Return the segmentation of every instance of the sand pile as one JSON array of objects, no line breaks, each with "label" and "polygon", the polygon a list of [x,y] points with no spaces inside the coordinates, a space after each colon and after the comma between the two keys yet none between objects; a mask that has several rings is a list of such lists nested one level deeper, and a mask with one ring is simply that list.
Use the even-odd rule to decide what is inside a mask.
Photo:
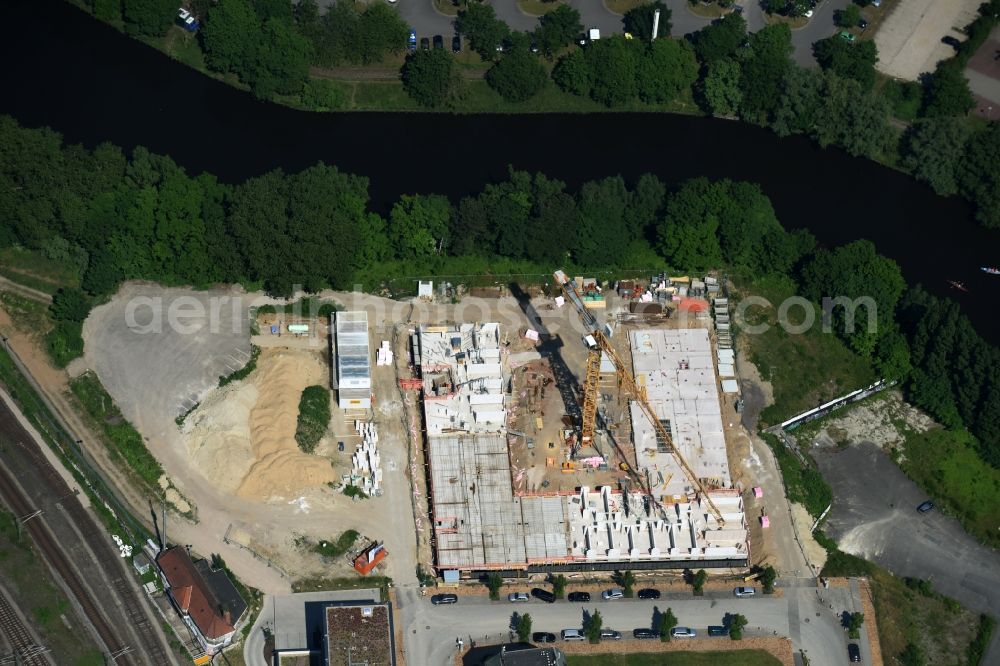
[{"label": "sand pile", "polygon": [[258,359],[257,368],[246,380],[233,384],[211,395],[188,420],[187,439],[188,452],[195,467],[221,490],[252,499],[286,498],[336,479],[335,471],[327,459],[301,452],[294,439],[301,391],[308,385],[327,383],[328,370],[318,356],[312,353],[281,350],[265,350]]}]

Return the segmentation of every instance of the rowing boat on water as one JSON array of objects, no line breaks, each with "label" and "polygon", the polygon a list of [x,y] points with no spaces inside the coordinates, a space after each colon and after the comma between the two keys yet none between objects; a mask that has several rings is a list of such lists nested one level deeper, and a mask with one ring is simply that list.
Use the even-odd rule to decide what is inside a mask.
[{"label": "rowing boat on water", "polygon": [[981,267],[981,270],[986,273],[996,275],[1000,275],[1000,268],[992,267]]}]

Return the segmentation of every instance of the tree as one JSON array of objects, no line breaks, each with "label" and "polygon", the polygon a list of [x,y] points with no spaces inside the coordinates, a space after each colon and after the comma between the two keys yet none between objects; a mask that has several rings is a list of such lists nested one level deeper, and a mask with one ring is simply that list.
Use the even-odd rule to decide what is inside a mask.
[{"label": "tree", "polygon": [[633,598],[633,588],[635,584],[635,574],[630,570],[623,570],[621,571],[615,571],[614,578],[617,583],[623,587],[625,598]]},{"label": "tree", "polygon": [[947,116],[922,120],[912,124],[903,143],[901,164],[918,179],[930,184],[939,195],[948,196],[958,192],[958,171],[965,158],[966,147],[971,134],[969,126],[963,119]]},{"label": "tree", "polygon": [[565,46],[571,45],[583,30],[579,12],[573,7],[562,4],[552,11],[542,16],[539,20],[539,24],[534,33],[535,39],[541,52],[550,57]]},{"label": "tree", "polygon": [[728,627],[731,640],[741,640],[743,630],[748,623],[746,617],[741,614],[737,614],[727,613],[724,619],[724,625]]},{"label": "tree", "polygon": [[655,628],[659,635],[662,642],[669,642],[671,639],[671,630],[678,625],[678,621],[672,610],[669,606],[666,611],[658,613],[655,622]]},{"label": "tree", "polygon": [[502,56],[488,71],[486,75],[487,83],[505,99],[512,102],[519,102],[524,101],[532,97],[544,88],[548,80],[548,75],[545,68],[536,56],[531,53],[527,48],[518,48]]},{"label": "tree", "polygon": [[590,643],[595,644],[599,643],[601,639],[601,631],[603,623],[602,617],[599,611],[595,610],[584,618],[583,627],[584,633],[587,637]]},{"label": "tree", "polygon": [[177,16],[177,0],[123,0],[122,7],[126,30],[131,34],[146,36],[162,36],[173,23]]},{"label": "tree", "polygon": [[199,34],[204,48],[206,65],[213,70],[225,72],[235,72],[241,75],[248,71],[252,65],[260,38],[260,22],[255,12],[245,0],[221,0],[218,4],[212,7],[205,16]]},{"label": "tree", "polygon": [[551,577],[551,582],[554,596],[558,599],[562,599],[565,594],[565,590],[567,582],[566,576],[562,574],[558,574]]},{"label": "tree", "polygon": [[849,614],[847,621],[847,627],[850,638],[856,639],[860,637],[860,630],[864,620],[864,614],[861,612],[854,612]]},{"label": "tree", "polygon": [[403,67],[402,74],[403,85],[409,95],[422,105],[430,107],[445,106],[452,102],[461,94],[462,82],[456,69],[452,55],[442,48],[431,50],[420,50],[409,55]]},{"label": "tree", "polygon": [[494,601],[499,599],[499,592],[503,584],[503,579],[501,575],[495,571],[487,575],[486,584],[489,591],[489,598]]},{"label": "tree", "polygon": [[253,0],[253,5],[256,12],[260,18],[261,22],[265,22],[270,19],[277,18],[284,21],[291,22],[293,15],[292,2],[289,0]]},{"label": "tree", "polygon": [[860,83],[864,91],[871,91],[875,81],[875,64],[878,60],[877,50],[874,41],[864,41],[857,43],[852,43],[845,40],[838,35],[818,41],[813,45],[813,51],[817,61],[823,69],[833,71],[842,77],[852,79]]},{"label": "tree", "polygon": [[577,204],[581,220],[577,227],[575,240],[572,248],[575,259],[583,266],[611,266],[623,261],[627,253],[631,237],[625,215],[630,195],[621,176],[588,182],[581,187]]},{"label": "tree", "polygon": [[769,594],[773,593],[775,580],[776,580],[776,571],[772,565],[767,565],[760,573],[759,580],[762,584],[764,593]]},{"label": "tree", "polygon": [[75,288],[60,288],[53,296],[49,310],[53,318],[57,321],[70,321],[83,322],[89,313],[91,305],[89,299],[83,291]]},{"label": "tree", "polygon": [[698,79],[698,65],[692,48],[688,42],[669,39],[657,39],[647,46],[644,54],[638,61],[637,79],[639,96],[645,102],[662,104],[673,100],[692,85]]},{"label": "tree", "polygon": [[393,7],[383,2],[373,2],[366,7],[361,14],[358,26],[356,53],[355,57],[365,64],[379,63],[388,53],[400,53],[405,50],[409,32],[408,25]]},{"label": "tree", "polygon": [[856,81],[842,78],[831,72],[824,72],[820,84],[819,96],[822,102],[816,110],[809,133],[821,146],[838,145],[851,154],[872,157],[889,150],[893,136],[889,126],[889,105],[883,98],[864,92]]},{"label": "tree", "polygon": [[735,114],[742,102],[742,94],[740,83],[742,73],[739,63],[730,58],[723,58],[711,62],[708,66],[701,88],[702,97],[708,110],[715,116],[731,116]]},{"label": "tree", "polygon": [[983,226],[993,229],[1000,228],[1000,122],[991,122],[984,128],[976,132],[969,140],[966,151],[965,159],[960,162],[957,172],[959,191],[976,205],[976,218]]},{"label": "tree", "polygon": [[467,5],[464,11],[459,12],[456,24],[457,29],[468,38],[471,48],[475,51],[485,60],[492,60],[496,57],[498,48],[510,34],[510,29],[503,21],[497,18],[493,7],[486,4],[472,3]]},{"label": "tree", "polygon": [[622,37],[618,35],[592,42],[583,52],[590,70],[591,82],[590,96],[595,100],[610,107],[621,105],[634,98],[637,92],[637,73],[636,50]]},{"label": "tree", "polygon": [[790,57],[793,51],[790,27],[785,23],[777,23],[765,27],[749,36],[749,48],[744,63],[742,83],[742,97],[741,116],[746,120],[759,124],[765,124],[771,116],[779,102],[782,83],[788,70],[792,67]]},{"label": "tree", "polygon": [[704,569],[701,569],[695,573],[692,579],[693,591],[694,595],[701,596],[703,592],[704,585],[707,580],[708,574]]},{"label": "tree", "polygon": [[516,623],[516,632],[520,641],[522,642],[526,642],[531,638],[532,628],[532,619],[530,614],[520,614]]},{"label": "tree", "polygon": [[853,28],[858,26],[861,19],[861,14],[860,7],[856,4],[850,3],[842,10],[834,11],[834,17],[836,25],[845,28]]},{"label": "tree", "polygon": [[392,208],[389,219],[389,233],[396,256],[403,259],[409,259],[437,254],[445,244],[450,225],[451,205],[447,197],[439,195],[403,195]]},{"label": "tree", "polygon": [[626,12],[622,19],[625,31],[630,33],[635,37],[642,40],[649,40],[652,36],[655,10],[660,10],[660,15],[656,38],[669,37],[671,26],[671,10],[660,0],[655,0],[654,2],[640,5]]},{"label": "tree", "polygon": [[739,48],[746,42],[747,34],[746,22],[741,13],[732,12],[715,21],[692,36],[694,45],[699,61],[707,65],[724,58],[730,58],[734,56]]},{"label": "tree", "polygon": [[560,58],[553,70],[552,77],[556,84],[563,90],[581,96],[589,96],[592,88],[593,82],[590,66],[583,51],[575,50]]},{"label": "tree", "polygon": [[717,194],[707,179],[701,178],[688,181],[675,193],[668,198],[664,218],[658,226],[659,249],[671,266],[692,270],[719,266],[722,262],[722,253],[717,234],[718,228],[718,218],[711,213],[711,199]]},{"label": "tree", "polygon": [[311,47],[308,41],[296,32],[290,23],[273,17],[265,23],[262,29],[254,63],[241,73],[241,77],[248,81],[255,96],[260,99],[270,99],[276,94],[292,94],[300,92],[308,78],[309,63],[311,58]]},{"label": "tree", "polygon": [[947,59],[941,62],[933,73],[925,77],[925,100],[924,115],[928,117],[955,116],[964,115],[976,105],[967,80],[962,70],[963,66]]},{"label": "tree", "polygon": [[122,18],[122,11],[121,0],[94,0],[92,4],[92,10],[95,17],[101,20],[109,22],[116,22]]},{"label": "tree", "polygon": [[894,261],[877,254],[875,247],[870,241],[856,241],[830,251],[822,250],[802,270],[802,285],[804,293],[814,302],[818,302],[824,297],[871,300],[871,306],[838,306],[831,308],[832,326],[859,355],[871,356],[880,333],[890,330],[894,317],[895,308],[906,286],[899,267]]}]

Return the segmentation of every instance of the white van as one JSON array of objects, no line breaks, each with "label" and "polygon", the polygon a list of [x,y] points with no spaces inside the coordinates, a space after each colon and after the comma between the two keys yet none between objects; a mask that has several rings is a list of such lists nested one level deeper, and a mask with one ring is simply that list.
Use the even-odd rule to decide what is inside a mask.
[{"label": "white van", "polygon": [[582,641],[586,639],[579,629],[563,629],[561,632],[562,639],[565,641]]}]

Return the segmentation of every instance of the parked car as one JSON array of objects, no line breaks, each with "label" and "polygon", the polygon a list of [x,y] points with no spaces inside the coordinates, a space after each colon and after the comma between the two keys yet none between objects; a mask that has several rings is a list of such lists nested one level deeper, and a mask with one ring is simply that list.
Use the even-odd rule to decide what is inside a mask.
[{"label": "parked car", "polygon": [[196,18],[189,11],[182,7],[178,9],[178,15],[176,21],[183,29],[189,32],[196,32],[200,26],[200,24]]},{"label": "parked car", "polygon": [[530,48],[531,52],[536,54],[539,53],[539,48],[537,42],[533,41],[530,44]]},{"label": "parked car", "polygon": [[961,45],[961,41],[951,35],[947,35],[941,38],[941,42],[957,50]]},{"label": "parked car", "polygon": [[581,641],[585,640],[585,637],[581,631],[577,629],[563,629],[561,632],[562,639],[565,641]]},{"label": "parked car", "polygon": [[861,662],[861,657],[859,645],[855,643],[848,643],[848,651],[849,661],[853,663],[857,663]]},{"label": "parked car", "polygon": [[620,599],[624,597],[624,591],[619,588],[612,588],[602,592],[602,598],[607,601],[608,600],[613,600]]},{"label": "parked car", "polygon": [[528,594],[524,592],[513,592],[508,595],[508,601],[513,603],[514,602],[527,602],[531,599]]},{"label": "parked car", "polygon": [[621,632],[615,630],[609,629],[602,629],[600,634],[603,641],[604,639],[611,640],[621,640],[622,636]]},{"label": "parked car", "polygon": [[461,39],[460,34],[456,33],[452,40],[452,49],[453,53],[457,53],[461,52]]},{"label": "parked car", "polygon": [[532,635],[532,641],[538,643],[548,643],[555,642],[556,638],[555,634],[548,632],[534,632]]},{"label": "parked car", "polygon": [[572,592],[568,594],[568,600],[572,602],[591,602],[591,596],[589,592]]},{"label": "parked car", "polygon": [[840,31],[839,36],[849,42],[853,43],[856,38],[852,33],[845,31]]},{"label": "parked car", "polygon": [[422,37],[420,40],[420,50],[430,50],[430,41],[428,37]]},{"label": "parked car", "polygon": [[446,593],[444,594],[439,594],[431,596],[431,603],[434,605],[453,604],[458,602],[458,595],[450,593]]},{"label": "parked car", "polygon": [[633,637],[636,639],[659,639],[659,634],[658,632],[648,628],[638,628],[633,630]]},{"label": "parked car", "polygon": [[813,14],[814,16],[814,11],[812,8],[804,13],[804,17],[808,19],[812,18]]},{"label": "parked car", "polygon": [[927,513],[933,510],[935,506],[933,502],[928,500],[920,504],[917,508],[918,512],[923,513]]},{"label": "parked car", "polygon": [[867,28],[868,26],[868,22],[865,18],[860,18],[858,23],[858,27],[863,30]]},{"label": "parked car", "polygon": [[755,596],[755,589],[752,587],[735,587],[734,590],[734,595],[739,598],[750,597]]},{"label": "parked car", "polygon": [[533,588],[531,591],[531,596],[532,596],[547,603],[554,603],[556,600],[555,596],[552,592],[539,588]]},{"label": "parked car", "polygon": [[719,637],[728,636],[729,632],[725,626],[717,625],[713,625],[707,627],[708,636],[713,637]]},{"label": "parked car", "polygon": [[685,627],[674,627],[670,633],[672,638],[693,638],[697,636],[697,632],[693,628]]},{"label": "parked car", "polygon": [[653,600],[661,598],[661,594],[658,590],[650,588],[640,589],[637,593],[637,598],[644,600]]},{"label": "parked car", "polygon": [[436,49],[444,49],[443,43],[443,39],[442,35],[433,35],[433,47]]},{"label": "parked car", "polygon": [[415,51],[417,47],[417,36],[415,30],[411,28],[408,37],[408,50],[411,52]]}]

